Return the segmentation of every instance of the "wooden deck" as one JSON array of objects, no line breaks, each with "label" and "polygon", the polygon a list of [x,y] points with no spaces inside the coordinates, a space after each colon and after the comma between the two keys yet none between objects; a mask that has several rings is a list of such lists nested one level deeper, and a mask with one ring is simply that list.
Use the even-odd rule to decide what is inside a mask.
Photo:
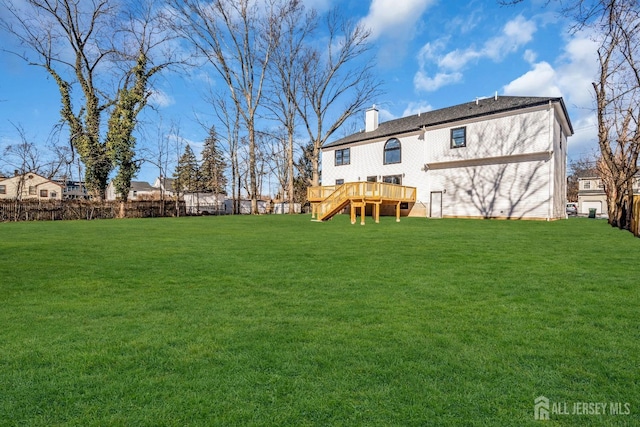
[{"label": "wooden deck", "polygon": [[349,204],[351,208],[351,223],[356,224],[356,209],[360,208],[361,216],[361,224],[364,224],[365,209],[368,204],[373,205],[373,217],[376,223],[379,223],[380,205],[396,205],[396,220],[400,221],[400,205],[404,202],[416,202],[416,188],[380,182],[351,182],[336,186],[309,187],[307,191],[307,197],[312,206],[312,218],[319,221],[326,221],[342,210]]}]

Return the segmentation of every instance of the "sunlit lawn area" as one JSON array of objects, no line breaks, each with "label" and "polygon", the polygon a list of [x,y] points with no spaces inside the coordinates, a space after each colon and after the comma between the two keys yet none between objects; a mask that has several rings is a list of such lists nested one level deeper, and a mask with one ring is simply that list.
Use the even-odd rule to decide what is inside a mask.
[{"label": "sunlit lawn area", "polygon": [[[640,239],[609,227],[605,221],[581,218],[558,222],[402,219],[382,218],[380,224],[351,225],[346,215],[325,223],[314,223],[306,216],[215,217],[53,222],[0,224],[0,425],[163,426],[209,425],[372,426],[453,425],[519,426],[524,425],[640,425]],[[552,415],[549,422],[534,421],[534,399],[542,394],[554,402],[583,402],[630,403],[629,415]]]}]

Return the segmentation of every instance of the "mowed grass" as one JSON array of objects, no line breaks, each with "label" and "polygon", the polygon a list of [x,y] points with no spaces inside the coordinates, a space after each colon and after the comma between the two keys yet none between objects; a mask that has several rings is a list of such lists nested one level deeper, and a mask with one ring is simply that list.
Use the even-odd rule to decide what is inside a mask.
[{"label": "mowed grass", "polygon": [[629,402],[629,415],[553,415],[545,425],[640,425],[640,280],[638,264],[640,240],[599,220],[577,219],[555,222],[403,219],[381,218],[381,224],[351,225],[345,215],[326,223],[314,223],[306,216],[215,217],[0,224],[0,425],[163,426],[210,425],[342,426],[483,425],[490,426],[541,425],[533,417],[534,399],[542,394],[554,402]]}]

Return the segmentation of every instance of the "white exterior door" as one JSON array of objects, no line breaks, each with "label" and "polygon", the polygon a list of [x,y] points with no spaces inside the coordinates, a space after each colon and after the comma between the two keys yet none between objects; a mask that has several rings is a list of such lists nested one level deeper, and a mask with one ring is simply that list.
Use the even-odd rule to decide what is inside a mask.
[{"label": "white exterior door", "polygon": [[430,192],[430,218],[442,218],[442,192]]}]

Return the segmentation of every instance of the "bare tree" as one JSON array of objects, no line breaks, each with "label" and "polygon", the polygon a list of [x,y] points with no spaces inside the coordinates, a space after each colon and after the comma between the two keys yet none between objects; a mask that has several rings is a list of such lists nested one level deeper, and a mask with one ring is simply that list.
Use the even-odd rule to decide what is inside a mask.
[{"label": "bare tree", "polygon": [[293,200],[294,190],[294,146],[301,92],[300,87],[301,80],[299,77],[303,68],[303,61],[306,45],[317,24],[317,15],[315,11],[305,12],[304,6],[301,1],[295,0],[289,3],[288,7],[282,15],[278,48],[274,52],[267,105],[286,132],[286,140],[276,136],[278,150],[271,149],[271,157],[275,162],[275,171],[283,191],[283,201],[288,193],[289,209],[290,214],[295,213]]},{"label": "bare tree", "polygon": [[[176,169],[179,163],[180,159],[183,152],[183,148],[186,144],[181,135],[181,127],[179,122],[172,122],[169,132],[169,138],[173,140],[173,145],[172,150],[175,157]],[[182,188],[174,182],[174,196],[176,208],[176,217],[180,217],[180,211],[179,204],[181,193]]]},{"label": "bare tree", "polygon": [[[599,72],[593,84],[595,94],[598,125],[598,133],[599,159],[597,163],[598,172],[603,180],[607,197],[609,222],[613,226],[623,229],[629,229],[633,215],[633,187],[634,177],[639,173],[638,156],[640,152],[640,132],[638,128],[640,120],[640,66],[638,62],[640,55],[640,4],[635,0],[574,0],[566,2],[560,2],[562,13],[575,19],[573,29],[590,28],[599,42],[598,57]],[[517,4],[523,0],[503,0],[501,4]]]},{"label": "bare tree", "polygon": [[[167,173],[168,173],[171,154],[170,141],[171,137],[171,133],[164,130],[162,121],[160,117],[155,130],[155,135],[146,138],[147,140],[152,139],[154,144],[145,146],[138,150],[141,156],[141,163],[146,162],[154,166],[158,169],[158,175],[161,182],[160,189],[161,212],[161,216],[164,216],[166,195]],[[170,130],[176,127],[171,123]]]},{"label": "bare tree", "polygon": [[42,175],[43,162],[41,153],[36,144],[30,142],[23,127],[12,123],[20,138],[20,142],[6,146],[3,151],[3,160],[5,164],[13,169],[15,174],[22,175],[28,172],[33,172]]},{"label": "bare tree", "polygon": [[240,176],[241,175],[238,154],[240,142],[240,114],[237,104],[230,105],[223,96],[212,95],[209,99],[215,113],[218,119],[222,124],[226,134],[220,135],[221,140],[226,141],[226,149],[231,168],[231,177],[232,213],[235,214],[239,213],[241,181]]},{"label": "bare tree", "polygon": [[178,30],[215,69],[225,82],[229,90],[229,94],[246,127],[248,144],[248,168],[250,183],[251,211],[256,214],[257,208],[256,131],[257,113],[262,101],[263,89],[267,67],[277,43],[277,29],[279,25],[279,18],[284,0],[269,0],[265,1],[247,0],[215,0],[211,2],[199,0],[174,0],[172,4],[176,13],[172,20]]},{"label": "bare tree", "polygon": [[[131,10],[123,17],[121,5],[112,0],[26,0],[19,6],[10,0],[1,0],[8,13],[0,24],[28,48],[30,54],[18,54],[30,64],[43,67],[58,85],[62,105],[61,119],[69,128],[69,140],[85,165],[87,186],[97,197],[103,197],[109,175],[114,167],[121,167],[125,175],[130,174],[130,156],[136,141],[131,138],[131,131],[136,125],[135,117],[147,102],[149,79],[171,61],[164,55],[165,64],[153,64],[151,52],[168,40],[157,28],[157,17],[150,6],[144,9]],[[112,113],[107,137],[103,137],[102,117],[110,108]],[[117,91],[108,89],[114,78],[121,81]],[[72,90],[75,85],[80,85],[81,96],[73,96]],[[124,69],[124,74],[116,74],[119,69]],[[123,3],[132,8],[132,2]]]},{"label": "bare tree", "polygon": [[[326,45],[321,49],[308,49],[303,59],[304,65],[300,73],[302,96],[302,102],[297,106],[310,139],[313,143],[312,162],[313,170],[312,185],[319,185],[319,154],[322,146],[343,124],[348,118],[363,110],[364,106],[380,94],[381,82],[374,77],[372,70],[375,65],[373,61],[365,57],[371,47],[368,43],[370,35],[369,30],[342,17],[337,8],[327,15],[326,21],[328,34]],[[339,108],[338,103],[342,104]]]},{"label": "bare tree", "polygon": [[[287,129],[281,127],[275,132],[270,133],[265,139],[265,144],[264,149],[270,174],[275,175],[279,185],[278,193],[281,194],[281,201],[287,200],[293,204],[293,194],[291,189],[293,182],[293,174],[289,166],[292,162],[290,155],[291,140],[289,138],[289,133]],[[288,193],[288,197],[284,197]]]},{"label": "bare tree", "polygon": [[149,88],[151,78],[165,68],[179,62],[169,50],[162,49],[162,59],[158,64],[153,64],[152,52],[167,45],[173,36],[165,30],[161,17],[153,8],[153,3],[141,3],[138,8],[133,8],[136,3],[131,2],[132,10],[127,11],[120,34],[123,48],[119,52],[118,59],[125,64],[122,72],[124,76],[114,100],[114,105],[109,118],[105,143],[108,155],[114,165],[118,170],[114,182],[115,190],[122,195],[122,199],[125,203],[131,181],[139,169],[142,160],[135,160],[136,138],[132,135],[138,124],[138,115],[147,104],[152,92]]},{"label": "bare tree", "polygon": [[640,7],[636,1],[627,0],[608,1],[604,8],[604,14],[598,22],[601,30],[602,38],[598,52],[600,79],[592,84],[596,94],[598,125],[598,142],[600,150],[600,158],[598,168],[604,183],[607,196],[609,224],[622,229],[630,229],[633,212],[633,186],[634,178],[638,173],[638,156],[640,152],[640,131],[638,127],[640,120],[640,64],[636,62],[640,57]]}]

